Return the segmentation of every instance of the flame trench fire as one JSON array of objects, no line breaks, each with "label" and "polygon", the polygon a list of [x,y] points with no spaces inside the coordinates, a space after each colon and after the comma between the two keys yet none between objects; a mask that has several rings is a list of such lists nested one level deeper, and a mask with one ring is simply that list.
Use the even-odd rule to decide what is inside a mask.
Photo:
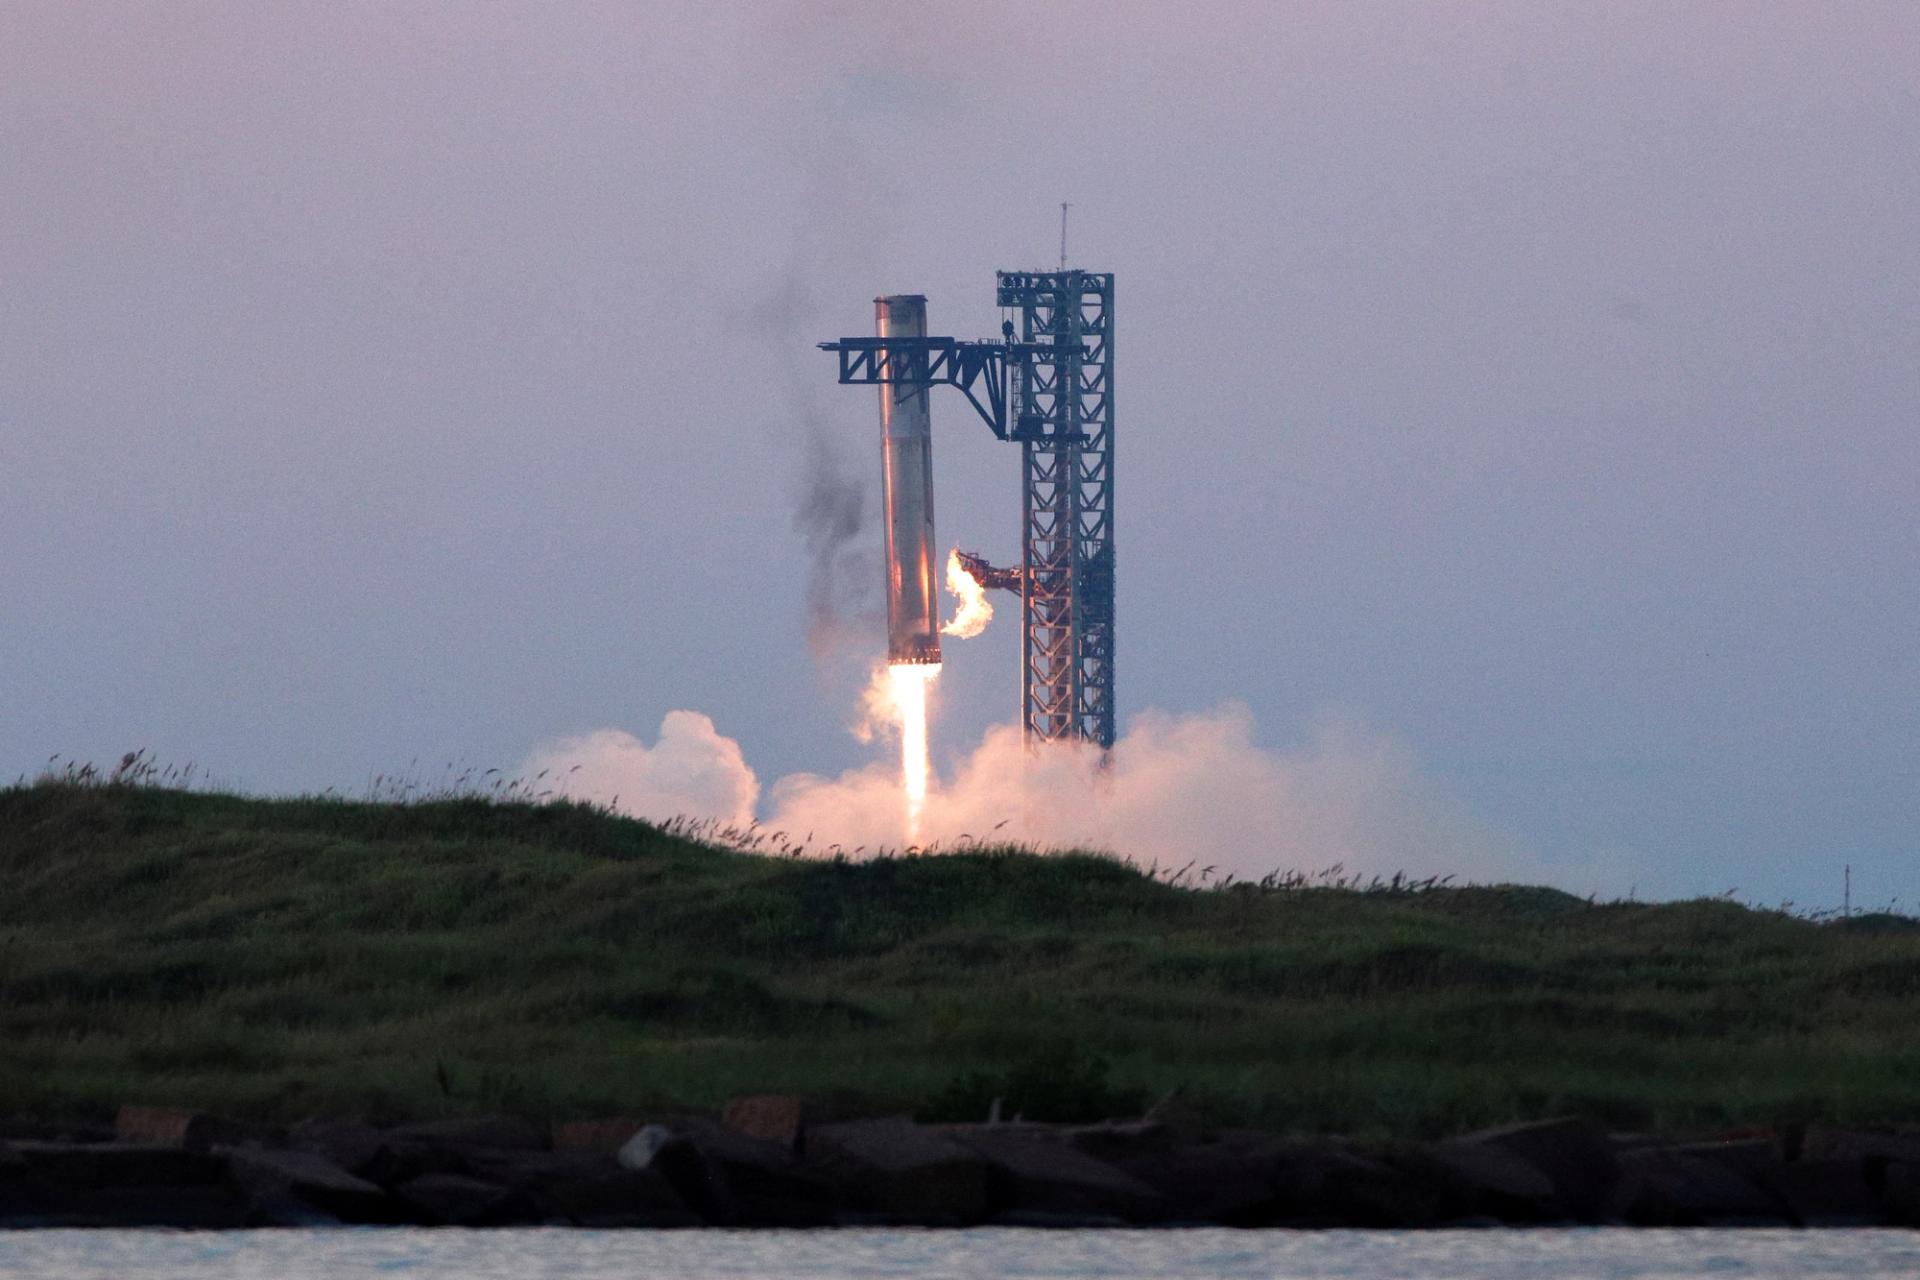
[{"label": "flame trench fire", "polygon": [[987,596],[986,587],[963,566],[959,550],[950,551],[946,565],[945,578],[948,591],[956,597],[958,604],[955,614],[941,629],[941,634],[960,638],[971,638],[980,635],[993,617],[993,607]]}]

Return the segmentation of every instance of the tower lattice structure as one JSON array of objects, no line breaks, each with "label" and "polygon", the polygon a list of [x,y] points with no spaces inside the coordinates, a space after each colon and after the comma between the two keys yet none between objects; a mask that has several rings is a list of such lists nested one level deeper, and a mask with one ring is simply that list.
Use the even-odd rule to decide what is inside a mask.
[{"label": "tower lattice structure", "polygon": [[1030,740],[1084,739],[1110,748],[1115,738],[1114,480],[1113,275],[1075,270],[1054,272],[999,272],[997,303],[1012,312],[1017,338],[1024,350],[1013,362],[1014,437],[1022,449],[1022,723]]},{"label": "tower lattice structure", "polygon": [[819,345],[838,355],[841,385],[952,385],[960,390],[998,438],[1020,443],[1022,453],[1022,562],[1018,569],[996,569],[977,556],[961,553],[962,564],[984,585],[1019,591],[1022,601],[1021,724],[1030,743],[1081,739],[1110,749],[1115,737],[1113,274],[1066,270],[997,272],[997,302],[1008,314],[1001,341],[962,341],[949,337],[904,336],[852,337]]}]

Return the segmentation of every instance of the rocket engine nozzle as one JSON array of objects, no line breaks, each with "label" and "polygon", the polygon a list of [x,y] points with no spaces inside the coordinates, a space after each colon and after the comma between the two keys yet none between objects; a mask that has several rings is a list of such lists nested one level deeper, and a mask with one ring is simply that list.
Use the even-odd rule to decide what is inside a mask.
[{"label": "rocket engine nozzle", "polygon": [[908,644],[894,644],[890,639],[888,665],[925,665],[940,666],[943,662],[942,654],[938,643],[927,644],[917,638]]}]

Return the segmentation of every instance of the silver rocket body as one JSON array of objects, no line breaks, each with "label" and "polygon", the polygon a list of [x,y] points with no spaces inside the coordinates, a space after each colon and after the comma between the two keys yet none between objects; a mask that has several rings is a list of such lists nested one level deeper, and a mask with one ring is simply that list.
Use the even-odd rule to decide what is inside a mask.
[{"label": "silver rocket body", "polygon": [[[940,610],[934,518],[928,385],[884,382],[879,386],[882,447],[882,486],[887,582],[889,663],[940,663]],[[926,299],[918,294],[876,298],[876,336],[920,338],[926,337]]]}]

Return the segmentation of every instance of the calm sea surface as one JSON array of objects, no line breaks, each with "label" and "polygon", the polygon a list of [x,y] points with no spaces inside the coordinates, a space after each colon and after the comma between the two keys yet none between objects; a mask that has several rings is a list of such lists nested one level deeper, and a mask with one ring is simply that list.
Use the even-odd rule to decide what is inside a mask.
[{"label": "calm sea surface", "polygon": [[1472,1231],[1405,1233],[1385,1231],[926,1231],[744,1232],[331,1230],[206,1233],[158,1231],[0,1231],[0,1276],[174,1280],[260,1277],[264,1280],[313,1280],[333,1276],[477,1277],[673,1277],[680,1280],[895,1276],[915,1279],[1109,1276],[1137,1280],[1198,1280],[1202,1277],[1260,1277],[1264,1280],[1636,1280],[1640,1277],[1777,1277],[1781,1280],[1913,1280],[1920,1275],[1920,1233],[1897,1231]]},{"label": "calm sea surface", "polygon": [[1799,1280],[1913,1280],[1920,1275],[1920,1233],[1876,1230],[1783,1231],[1499,1230],[1425,1233],[1173,1231],[1169,1232],[982,1230],[955,1232],[858,1230],[831,1232],[600,1232],[573,1230],[434,1231],[364,1229],[235,1233],[143,1231],[0,1232],[0,1276],[177,1280],[234,1277],[298,1280],[345,1276],[637,1278],[760,1280],[764,1278],[912,1277],[916,1280],[1111,1277],[1141,1280],[1259,1277],[1263,1280],[1625,1280],[1629,1278],[1760,1277]]}]

